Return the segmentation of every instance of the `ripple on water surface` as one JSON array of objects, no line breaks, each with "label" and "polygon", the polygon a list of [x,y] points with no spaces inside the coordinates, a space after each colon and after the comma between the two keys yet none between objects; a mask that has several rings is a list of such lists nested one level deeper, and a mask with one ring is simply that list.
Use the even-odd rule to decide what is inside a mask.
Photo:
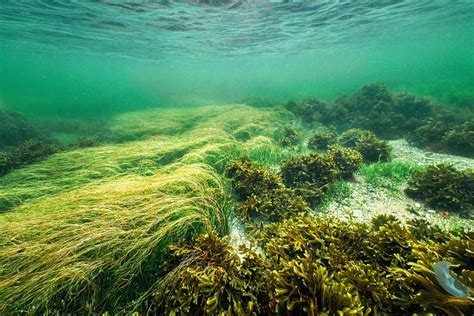
[{"label": "ripple on water surface", "polygon": [[0,9],[0,36],[2,40],[40,43],[51,49],[59,45],[65,49],[82,50],[98,53],[106,53],[147,60],[165,59],[181,55],[206,58],[274,53],[285,53],[290,54],[307,50],[323,49],[337,45],[362,44],[365,39],[384,38],[393,40],[396,36],[456,23],[460,24],[473,21],[474,9],[473,1],[370,1],[321,1],[302,3],[287,3],[256,1],[206,1],[212,4],[198,4],[193,1],[122,2],[109,0],[97,1],[25,1],[3,0]]}]

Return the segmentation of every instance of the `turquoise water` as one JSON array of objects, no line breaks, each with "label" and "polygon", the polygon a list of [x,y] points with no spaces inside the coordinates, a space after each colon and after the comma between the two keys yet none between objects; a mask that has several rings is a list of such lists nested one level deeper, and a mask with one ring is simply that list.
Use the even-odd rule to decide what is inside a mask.
[{"label": "turquoise water", "polygon": [[26,113],[56,114],[73,116],[102,114],[148,107],[181,104],[207,104],[231,102],[254,96],[284,99],[312,96],[329,99],[348,93],[369,82],[381,81],[396,91],[404,90],[419,95],[427,95],[451,105],[473,99],[474,91],[474,1],[321,1],[300,3],[207,1],[211,4],[200,4],[196,1],[160,2],[126,1],[22,1],[4,0],[0,6],[0,89],[0,105]]},{"label": "turquoise water", "polygon": [[0,0],[0,315],[473,315],[474,264],[474,1],[267,1]]}]

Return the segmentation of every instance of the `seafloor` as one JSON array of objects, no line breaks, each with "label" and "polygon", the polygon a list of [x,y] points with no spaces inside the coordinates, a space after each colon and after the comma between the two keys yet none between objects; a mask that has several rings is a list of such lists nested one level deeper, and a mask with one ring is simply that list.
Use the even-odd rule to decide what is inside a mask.
[{"label": "seafloor", "polygon": [[[474,175],[472,110],[448,108],[441,114],[431,100],[393,94],[380,85],[370,85],[332,105],[314,99],[280,104],[255,98],[245,104],[157,109],[121,114],[102,122],[36,122],[36,139],[3,146],[0,165],[0,314],[30,313],[115,314],[247,315],[302,314],[320,315],[411,314],[467,315],[473,312],[474,265],[473,212]],[[445,260],[449,263],[442,276],[433,266]],[[380,121],[378,126],[364,111],[372,113],[377,109]],[[18,117],[5,111],[2,118]],[[418,119],[407,124],[406,117]],[[456,124],[445,124],[447,120],[455,120]]]}]

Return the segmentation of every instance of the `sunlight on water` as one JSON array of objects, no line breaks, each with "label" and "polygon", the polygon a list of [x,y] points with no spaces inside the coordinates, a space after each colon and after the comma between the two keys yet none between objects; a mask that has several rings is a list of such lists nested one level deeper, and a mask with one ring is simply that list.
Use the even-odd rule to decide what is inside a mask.
[{"label": "sunlight on water", "polygon": [[474,3],[470,1],[320,1],[312,3],[214,2],[210,5],[183,2],[173,3],[102,1],[98,2],[34,1],[4,1],[0,7],[1,65],[2,104],[23,111],[79,114],[116,111],[141,107],[171,104],[204,104],[236,101],[251,95],[281,98],[313,96],[332,98],[342,93],[348,93],[368,81],[384,81],[393,89],[428,95],[449,102],[472,96],[474,77],[474,45],[472,39],[474,20]]}]

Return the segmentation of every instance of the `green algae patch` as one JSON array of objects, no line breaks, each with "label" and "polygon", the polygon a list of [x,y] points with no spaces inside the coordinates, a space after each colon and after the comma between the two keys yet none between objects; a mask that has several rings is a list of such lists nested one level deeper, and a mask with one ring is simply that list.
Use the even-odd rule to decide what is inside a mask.
[{"label": "green algae patch", "polygon": [[362,166],[358,172],[364,179],[366,183],[374,187],[380,187],[385,188],[394,193],[402,191],[402,185],[408,181],[413,174],[415,172],[420,169],[419,167],[409,164],[394,161],[392,162],[380,162]]}]

